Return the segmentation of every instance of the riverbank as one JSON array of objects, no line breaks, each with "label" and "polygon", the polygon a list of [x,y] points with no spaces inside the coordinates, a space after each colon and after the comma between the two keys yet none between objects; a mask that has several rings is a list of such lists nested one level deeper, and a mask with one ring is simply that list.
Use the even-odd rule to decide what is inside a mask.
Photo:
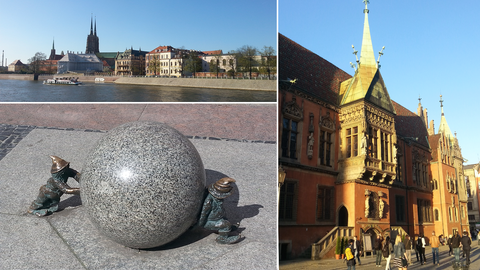
[{"label": "riverbank", "polygon": [[[277,87],[277,83],[276,80],[263,80],[259,79],[255,80],[243,79],[227,79],[205,78],[157,78],[135,77],[107,76],[88,76],[72,74],[65,74],[61,75],[43,75],[38,77],[38,80],[43,81],[43,80],[61,77],[74,77],[83,82],[95,82],[95,78],[103,78],[106,83],[128,84],[137,85],[155,85],[162,86],[185,87],[220,89],[245,90],[268,91],[276,91]],[[5,80],[34,80],[34,74],[0,74],[0,79]]]},{"label": "riverbank", "polygon": [[251,90],[270,91],[276,91],[276,80],[268,80],[228,79],[218,79],[214,78],[210,79],[204,78],[156,78],[134,77],[121,77],[114,82],[120,84],[156,85],[182,87],[208,88],[217,89]]}]

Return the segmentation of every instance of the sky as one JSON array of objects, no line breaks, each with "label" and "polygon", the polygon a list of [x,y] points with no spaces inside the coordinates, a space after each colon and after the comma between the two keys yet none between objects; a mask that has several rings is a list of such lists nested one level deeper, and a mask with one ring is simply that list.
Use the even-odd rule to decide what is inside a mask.
[{"label": "sky", "polygon": [[1,11],[0,22],[0,50],[4,50],[4,67],[18,59],[25,63],[37,52],[42,52],[48,57],[54,40],[57,55],[62,51],[85,52],[86,42],[90,29],[91,16],[96,17],[100,52],[121,52],[132,47],[137,50],[151,51],[159,46],[169,45],[173,47],[206,51],[222,49],[224,53],[248,45],[255,47],[260,50],[265,46],[271,46],[276,49],[277,38],[276,9],[276,0],[253,0],[231,1],[209,0],[200,1],[188,0],[166,1],[141,1],[137,2],[102,0],[65,1],[54,0],[49,1],[27,0],[22,1],[0,0]]},{"label": "sky", "polygon": [[[416,114],[420,96],[423,108],[427,108],[429,122],[433,119],[436,133],[441,121],[440,94],[442,96],[445,116],[452,133],[456,132],[464,159],[468,160],[464,165],[478,163],[480,159],[480,145],[478,139],[480,134],[479,107],[478,96],[480,89],[479,73],[480,69],[480,21],[477,14],[480,9],[480,1],[473,0],[451,1],[442,0],[412,1],[400,1],[370,0],[368,6],[369,12],[368,17],[373,47],[377,60],[379,51],[385,46],[384,53],[380,59],[381,73],[391,99]],[[300,2],[295,0],[278,0],[278,31],[285,36],[330,62],[353,76],[355,70],[349,65],[356,60],[351,46],[354,45],[360,56],[362,41],[365,5],[362,0],[304,0]]]}]

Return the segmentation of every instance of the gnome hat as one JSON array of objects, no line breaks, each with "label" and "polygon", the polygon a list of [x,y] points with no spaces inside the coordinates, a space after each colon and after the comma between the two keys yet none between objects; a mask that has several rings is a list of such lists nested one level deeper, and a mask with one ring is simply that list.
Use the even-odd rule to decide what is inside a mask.
[{"label": "gnome hat", "polygon": [[65,167],[69,165],[69,162],[66,161],[56,156],[50,156],[50,157],[52,160],[51,174],[56,173],[60,171],[65,168]]},{"label": "gnome hat", "polygon": [[216,198],[221,199],[223,199],[231,195],[234,192],[232,191],[233,187],[229,184],[236,182],[233,178],[226,177],[219,180],[213,184],[209,186],[208,190],[210,194]]}]

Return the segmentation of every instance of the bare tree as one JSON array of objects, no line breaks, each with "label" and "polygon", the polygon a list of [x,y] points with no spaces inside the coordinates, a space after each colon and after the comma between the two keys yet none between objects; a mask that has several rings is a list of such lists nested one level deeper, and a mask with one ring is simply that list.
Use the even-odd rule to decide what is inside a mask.
[{"label": "bare tree", "polygon": [[257,50],[254,46],[245,45],[243,46],[237,50],[239,56],[238,59],[238,66],[241,67],[241,68],[243,72],[247,72],[249,73],[249,77],[251,78],[251,74],[254,67],[254,66],[258,65],[257,61],[255,59],[255,55],[257,54]]},{"label": "bare tree", "polygon": [[158,55],[151,55],[148,63],[148,70],[154,73],[154,75],[158,75],[157,74],[160,69],[160,61]]},{"label": "bare tree", "polygon": [[42,68],[44,65],[44,61],[46,60],[46,56],[44,53],[38,52],[32,57],[33,58],[28,59],[29,67],[30,71],[34,74],[38,74],[40,73]]},{"label": "bare tree", "polygon": [[220,70],[220,62],[222,55],[220,54],[212,54],[213,57],[209,64],[210,64],[210,72],[214,72],[216,73],[216,77],[218,78],[218,74]]},{"label": "bare tree", "polygon": [[185,64],[184,65],[183,70],[192,73],[194,77],[196,76],[196,72],[198,72],[202,70],[202,61],[197,51],[191,51],[184,55],[183,60]]},{"label": "bare tree", "polygon": [[268,75],[269,80],[270,78],[271,73],[276,71],[276,61],[275,50],[273,47],[269,46],[264,46],[263,50],[260,53],[262,57],[262,68]]},{"label": "bare tree", "polygon": [[233,50],[232,50],[228,52],[227,59],[228,66],[230,69],[229,71],[228,69],[228,74],[234,78],[235,78],[235,74],[237,71],[237,60],[238,56],[237,51]]}]

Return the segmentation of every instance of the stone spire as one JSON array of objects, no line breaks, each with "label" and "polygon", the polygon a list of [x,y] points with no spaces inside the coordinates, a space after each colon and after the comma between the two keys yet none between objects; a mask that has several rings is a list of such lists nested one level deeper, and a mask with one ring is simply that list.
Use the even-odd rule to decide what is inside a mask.
[{"label": "stone spire", "polygon": [[438,133],[442,133],[451,141],[455,140],[454,139],[454,137],[449,127],[446,119],[444,114],[443,105],[442,95],[440,95],[441,111],[441,119],[439,127]]},{"label": "stone spire", "polygon": [[375,67],[376,69],[377,65],[375,59],[371,37],[368,19],[368,15],[369,11],[367,7],[369,0],[362,0],[365,4],[364,14],[365,14],[364,24],[363,35],[361,52],[360,61],[360,65],[365,66],[371,67]]},{"label": "stone spire", "polygon": [[91,16],[91,24],[90,35],[93,35],[93,16]]},{"label": "stone spire", "polygon": [[96,26],[96,18],[95,16],[95,20],[94,33],[95,37],[97,35]]}]

